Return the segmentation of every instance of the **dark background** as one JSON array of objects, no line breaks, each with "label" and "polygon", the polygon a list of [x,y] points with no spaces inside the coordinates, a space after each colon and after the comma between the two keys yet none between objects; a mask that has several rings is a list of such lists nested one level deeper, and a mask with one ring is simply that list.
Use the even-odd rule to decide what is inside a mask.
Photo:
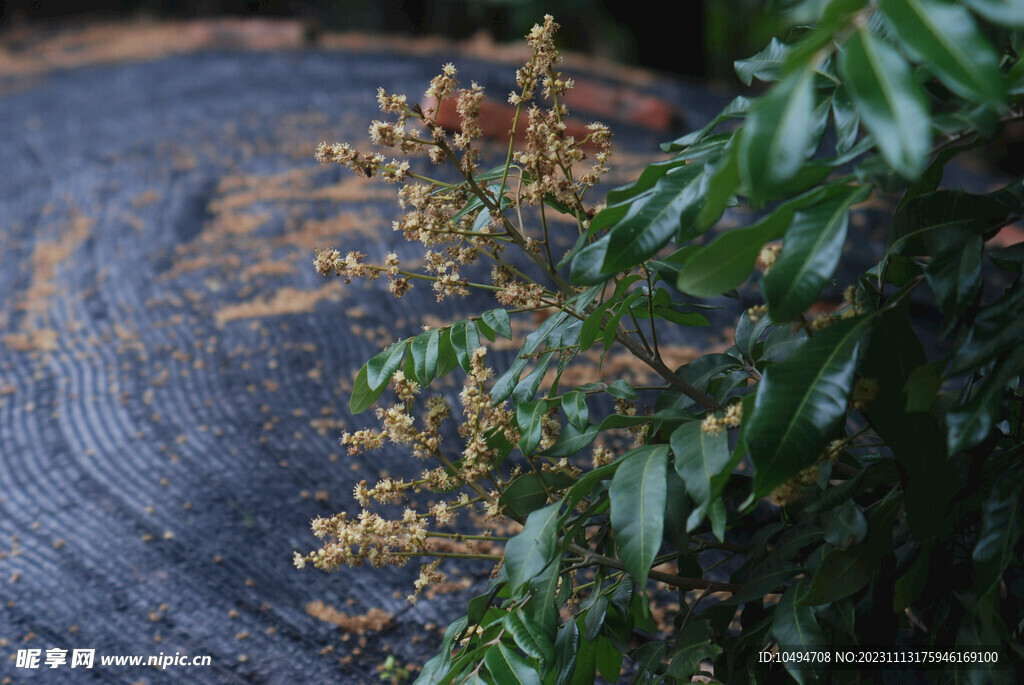
[{"label": "dark background", "polygon": [[566,0],[556,3],[532,0],[347,0],[97,0],[81,3],[49,2],[42,0],[0,0],[0,30],[31,25],[145,17],[160,18],[231,16],[287,17],[305,19],[311,31],[395,33],[410,35],[433,34],[462,39],[483,32],[500,41],[517,41],[546,13],[552,13],[563,27],[558,36],[565,48],[594,54],[617,62],[635,64],[686,76],[732,79],[732,61],[755,53],[786,27],[774,14],[771,3],[755,0],[683,0],[672,3],[672,16],[647,4],[618,0]]}]

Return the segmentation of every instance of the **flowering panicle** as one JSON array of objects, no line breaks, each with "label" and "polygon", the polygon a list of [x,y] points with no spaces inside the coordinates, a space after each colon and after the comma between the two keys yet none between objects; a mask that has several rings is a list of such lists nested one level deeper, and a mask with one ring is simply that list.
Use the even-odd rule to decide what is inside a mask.
[{"label": "flowering panicle", "polygon": [[[547,224],[529,232],[523,222],[523,206],[538,206],[553,200],[566,205],[584,230],[595,210],[583,207],[583,194],[608,172],[612,133],[601,123],[591,123],[580,141],[568,133],[564,96],[574,83],[556,70],[561,59],[553,42],[558,25],[548,16],[526,36],[532,49],[531,60],[515,73],[519,90],[510,99],[523,119],[501,179],[477,177],[484,89],[476,83],[460,89],[456,67],[446,63],[426,88],[424,104],[411,104],[406,96],[377,89],[377,103],[383,116],[368,125],[370,143],[398,155],[418,155],[435,164],[451,161],[463,178],[457,183],[432,179],[407,159],[389,158],[379,152],[363,152],[346,143],[320,144],[315,157],[322,163],[340,164],[364,177],[379,176],[396,187],[403,214],[391,227],[427,249],[419,272],[403,269],[397,255],[389,252],[381,263],[370,263],[362,252],[317,248],[313,262],[317,273],[351,280],[388,278],[387,290],[399,298],[411,288],[413,279],[429,281],[438,299],[466,295],[473,286],[492,290],[501,306],[525,311],[559,305],[566,296],[549,290],[503,259],[506,246],[514,244],[541,265],[552,262]],[[427,528],[453,526],[462,507],[493,522],[505,515],[502,489],[523,473],[520,467],[502,467],[508,448],[521,440],[514,410],[495,402],[488,388],[494,373],[486,365],[486,349],[474,350],[460,395],[461,415],[441,397],[422,398],[420,385],[397,370],[390,379],[397,401],[376,411],[379,427],[342,433],[340,441],[351,456],[389,444],[400,445],[425,464],[417,478],[406,480],[383,476],[373,486],[362,480],[352,491],[362,511],[354,518],[345,513],[313,521],[313,531],[324,542],[321,549],[294,558],[298,567],[309,563],[326,570],[369,562],[376,566],[405,564],[410,557],[452,552],[433,541],[462,537]],[[526,455],[535,469],[578,477],[581,471],[567,460],[538,456],[558,442],[562,423],[555,407],[541,419],[540,438],[534,454]],[[400,505],[426,490],[442,495],[421,513],[409,505],[399,520],[389,520],[370,510],[374,505]],[[471,283],[463,275],[466,267],[484,258],[492,260],[491,286]],[[424,588],[443,579],[438,561],[424,565],[409,601],[414,601]],[[461,444],[457,448],[443,439],[442,424],[453,417]],[[649,424],[629,429],[638,444],[646,443]],[[612,462],[615,453],[607,449],[594,452],[594,464]],[[446,131],[452,107],[457,117],[457,130]],[[539,95],[551,101],[543,107],[531,104]],[[622,405],[619,413],[636,414],[636,406]]]}]

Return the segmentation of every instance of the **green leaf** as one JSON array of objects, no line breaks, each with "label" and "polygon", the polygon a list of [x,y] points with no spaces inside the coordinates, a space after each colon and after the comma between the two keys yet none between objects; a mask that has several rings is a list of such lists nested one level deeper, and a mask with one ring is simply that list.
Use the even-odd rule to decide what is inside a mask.
[{"label": "green leaf", "polygon": [[1016,28],[1024,28],[1024,5],[1017,0],[963,0],[974,12],[995,24]]},{"label": "green leaf", "polygon": [[[699,142],[720,124],[730,118],[740,117],[746,114],[753,100],[745,96],[737,96],[713,119],[700,129],[685,135],[670,143],[665,143],[661,146],[663,151],[668,152],[683,150]],[[611,197],[611,191],[608,196]]]},{"label": "green leaf", "polygon": [[801,571],[800,567],[788,562],[774,561],[770,559],[752,569],[741,590],[726,601],[732,604],[741,604],[753,601],[760,601],[766,595],[774,592],[788,580]]},{"label": "green leaf", "polygon": [[955,352],[949,374],[956,376],[976,369],[993,359],[1006,350],[1019,345],[1020,339],[1024,332],[1024,289],[1016,288],[1011,290],[998,300],[984,308],[979,314],[966,339]]},{"label": "green leaf", "polygon": [[839,261],[845,241],[850,207],[864,199],[870,192],[870,188],[858,188],[847,194],[812,208],[799,211],[786,231],[781,254],[777,262],[763,279],[762,286],[772,320],[777,322],[790,321],[800,316],[817,298],[821,290],[831,277]]},{"label": "green leaf", "polygon": [[617,682],[622,668],[623,655],[607,637],[599,636],[596,643],[595,660],[598,671],[605,680],[612,683]]},{"label": "green leaf", "polygon": [[554,558],[557,552],[557,532],[559,519],[560,501],[533,512],[529,515],[522,531],[506,544],[504,558],[512,591],[515,592],[543,570]]},{"label": "green leaf", "polygon": [[471,369],[471,359],[476,349],[480,347],[479,336],[476,326],[471,321],[462,321],[455,324],[451,327],[451,342],[456,354],[460,366],[468,373]]},{"label": "green leaf", "polygon": [[982,524],[972,556],[975,575],[975,583],[979,596],[984,596],[998,583],[1008,565],[1014,560],[1014,550],[1022,533],[1022,503],[1024,496],[1020,478],[1007,478],[997,482],[982,506]]},{"label": "green leaf", "polygon": [[600,594],[586,612],[584,622],[584,640],[589,642],[595,640],[603,627],[606,616],[609,603],[607,595]]},{"label": "green leaf", "polygon": [[955,321],[964,315],[980,294],[982,287],[982,268],[983,244],[981,235],[972,235],[962,243],[946,249],[931,261],[925,270],[928,282],[938,302],[948,321]]},{"label": "green leaf", "polygon": [[383,392],[387,385],[382,385],[375,390],[371,389],[367,381],[367,367],[365,364],[359,371],[355,380],[352,394],[350,398],[349,407],[352,414],[360,413],[374,404]]},{"label": "green leaf", "polygon": [[782,186],[796,175],[813,151],[814,69],[808,66],[787,76],[758,101],[748,116],[738,148],[740,177],[754,197],[766,197],[777,187]]},{"label": "green leaf", "polygon": [[496,380],[491,392],[493,398],[496,403],[501,403],[507,399],[519,381],[520,376],[529,359],[552,334],[565,324],[569,314],[563,311],[559,312],[547,318],[538,328],[528,335],[516,359],[501,377]]},{"label": "green leaf", "polygon": [[845,87],[836,87],[832,101],[832,111],[836,134],[836,153],[842,153],[849,151],[856,144],[860,120],[856,110]]},{"label": "green leaf", "polygon": [[1004,391],[1007,384],[1024,370],[1024,347],[1019,347],[1014,350],[986,376],[964,405],[948,413],[947,418],[948,433],[947,442],[950,454],[973,447],[984,440],[1002,415],[1001,408]]},{"label": "green leaf", "polygon": [[819,626],[813,609],[801,601],[806,580],[801,581],[787,589],[775,608],[772,626],[772,632],[779,644],[788,648],[811,649],[820,648],[827,643]]},{"label": "green leaf", "polygon": [[521,436],[518,446],[524,457],[532,454],[539,444],[542,437],[543,420],[548,410],[547,402],[542,400],[519,403],[516,408],[516,420]]},{"label": "green leaf", "polygon": [[515,516],[525,517],[546,504],[548,490],[556,491],[569,486],[573,481],[569,476],[556,472],[542,472],[540,473],[526,473],[513,480],[504,490],[501,496],[503,505]]},{"label": "green leaf", "polygon": [[982,102],[995,109],[1002,109],[1005,105],[1005,91],[999,68],[999,56],[979,31],[971,14],[964,8],[951,3],[934,0],[879,0],[879,7],[901,45],[916,61],[924,63],[950,90],[970,100]]},{"label": "green leaf", "polygon": [[679,269],[676,286],[680,291],[699,297],[711,297],[739,287],[745,282],[753,270],[757,258],[764,244],[782,237],[792,221],[795,213],[799,209],[848,190],[846,186],[830,185],[812,190],[780,204],[770,214],[751,226],[727,230],[708,245],[692,251]]},{"label": "green leaf", "polygon": [[890,166],[906,178],[915,179],[921,172],[927,160],[930,146],[930,119],[926,97],[905,60],[891,47],[875,39],[867,26],[861,28],[842,45],[839,54],[839,72],[863,123],[874,136],[880,152]]},{"label": "green leaf", "polygon": [[504,643],[500,642],[489,649],[484,653],[484,662],[491,674],[498,683],[512,685],[541,685],[541,680],[535,669],[528,664],[518,653],[506,647]]},{"label": "green leaf", "polygon": [[541,666],[541,672],[554,658],[554,647],[542,629],[534,623],[530,617],[518,609],[506,614],[504,621],[505,629],[511,634],[516,645],[528,656],[538,660]]},{"label": "green leaf", "polygon": [[436,374],[439,356],[441,332],[437,329],[433,329],[415,337],[410,344],[409,350],[413,360],[416,378],[421,385],[426,386],[432,381]]},{"label": "green leaf", "polygon": [[652,256],[665,245],[685,222],[693,220],[702,205],[703,195],[701,191],[704,169],[702,164],[691,163],[668,174],[657,182],[650,197],[634,203],[624,218],[612,228],[607,237],[608,243],[601,269],[601,274],[607,276],[625,271]]},{"label": "green leaf", "polygon": [[511,339],[512,335],[511,325],[509,315],[505,309],[498,308],[486,311],[482,314],[482,321],[504,338]]},{"label": "green leaf", "polygon": [[949,248],[962,243],[965,238],[972,234],[981,235],[994,226],[1003,224],[1009,214],[1009,208],[997,199],[988,196],[972,194],[957,190],[939,190],[920,195],[901,203],[894,217],[890,238],[889,253],[915,255],[925,254],[934,256]]},{"label": "green leaf", "polygon": [[772,38],[768,46],[763,50],[750,58],[735,61],[734,66],[737,76],[745,85],[750,86],[754,78],[767,82],[777,81],[787,54],[789,54],[790,47],[774,38]]},{"label": "green leaf", "polygon": [[711,486],[712,478],[722,472],[731,459],[727,433],[723,431],[716,435],[711,435],[702,430],[701,423],[694,421],[684,423],[672,433],[671,440],[675,469],[685,484],[687,490],[697,505],[709,502],[711,498]]},{"label": "green leaf", "polygon": [[909,376],[904,387],[907,397],[905,412],[917,413],[931,410],[943,382],[934,365],[927,364],[918,367]]},{"label": "green leaf", "polygon": [[560,685],[568,682],[574,669],[580,644],[580,636],[576,619],[572,617],[559,628],[555,643],[555,663],[556,683]]},{"label": "green leaf", "polygon": [[549,639],[554,637],[559,622],[559,607],[563,603],[556,598],[561,567],[560,560],[556,559],[547,566],[541,573],[530,580],[528,590],[531,599],[522,609],[524,613],[528,615],[536,627],[540,628]]},{"label": "green leaf", "polygon": [[687,241],[709,229],[717,223],[732,200],[741,179],[739,161],[739,149],[743,135],[743,129],[738,129],[730,138],[728,144],[718,157],[709,161],[706,167],[705,178],[700,191],[702,196],[699,208],[693,222],[689,226],[684,221],[676,236],[676,241],[680,243]]},{"label": "green leaf", "polygon": [[869,560],[872,556],[866,543],[861,542],[844,550],[834,549],[828,552],[817,569],[807,594],[800,600],[802,604],[810,606],[830,603],[848,596],[858,591],[866,585],[871,577],[872,570]]},{"label": "green leaf", "polygon": [[586,394],[582,392],[574,391],[563,396],[561,403],[562,410],[570,424],[583,431],[589,424],[589,410],[586,401]]},{"label": "green leaf", "polygon": [[845,548],[864,539],[867,533],[867,520],[856,504],[852,499],[848,499],[842,504],[826,514],[824,524],[824,540],[837,547]]},{"label": "green leaf", "polygon": [[616,380],[606,388],[606,392],[615,398],[627,400],[637,400],[638,396],[636,392],[627,380],[621,378]]},{"label": "green leaf", "polygon": [[561,432],[557,441],[545,452],[545,456],[562,457],[572,456],[588,446],[595,440],[600,432],[600,426],[592,424],[587,426],[582,430],[569,423]]},{"label": "green leaf", "polygon": [[[645,295],[641,289],[635,289],[628,294],[625,299],[610,318],[604,332],[603,345],[605,349],[605,353],[611,347],[618,329],[618,325],[622,318],[629,310],[632,304]],[[604,354],[601,355],[603,360]]]},{"label": "green leaf", "polygon": [[366,368],[367,372],[366,383],[371,390],[377,390],[387,385],[393,374],[401,367],[409,341],[399,341],[376,355],[367,362]]},{"label": "green leaf", "polygon": [[815,461],[845,417],[848,398],[852,387],[857,353],[861,342],[870,329],[872,317],[838,321],[817,334],[785,361],[769,366],[759,384],[752,416],[744,417],[746,442],[755,465],[754,496],[759,499]]},{"label": "green leaf", "polygon": [[640,586],[645,584],[651,565],[662,542],[666,495],[666,473],[668,454],[668,445],[649,445],[630,451],[621,458],[621,465],[616,472],[609,489],[611,508],[611,522],[620,556],[628,571]]},{"label": "green leaf", "polygon": [[556,352],[549,351],[540,356],[534,369],[529,375],[521,380],[516,386],[512,394],[512,399],[514,404],[524,403],[532,400],[536,394],[542,381],[543,381],[549,365]]},{"label": "green leaf", "polygon": [[722,648],[712,641],[712,630],[708,619],[701,619],[689,622],[676,635],[673,647],[671,663],[666,673],[678,682],[691,682],[691,677],[701,669],[701,662],[708,659],[713,660],[722,652]]}]

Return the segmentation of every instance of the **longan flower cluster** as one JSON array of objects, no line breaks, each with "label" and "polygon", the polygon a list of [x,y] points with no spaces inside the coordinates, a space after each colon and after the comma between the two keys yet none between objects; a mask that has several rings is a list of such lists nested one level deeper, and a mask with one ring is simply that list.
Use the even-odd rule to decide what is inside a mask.
[{"label": "longan flower cluster", "polygon": [[841,439],[837,439],[830,442],[824,451],[819,456],[817,462],[803,469],[793,478],[774,489],[770,496],[771,501],[778,506],[786,506],[797,502],[801,496],[803,487],[816,484],[821,476],[821,469],[824,461],[835,465],[848,441]]},{"label": "longan flower cluster", "polygon": [[763,246],[758,256],[757,261],[763,274],[767,275],[776,263],[782,248],[781,244],[776,243]]},{"label": "longan flower cluster", "polygon": [[420,555],[427,550],[427,529],[425,524],[413,509],[406,509],[402,518],[398,520],[387,520],[379,515],[364,509],[356,519],[352,521],[344,511],[329,518],[320,517],[312,521],[312,530],[318,538],[325,540],[323,547],[306,555],[295,553],[294,564],[301,569],[307,562],[322,570],[333,571],[344,565],[356,567],[368,562],[378,568],[390,565],[405,566],[410,556]]},{"label": "longan flower cluster", "polygon": [[[411,481],[384,476],[371,488],[364,479],[353,488],[354,499],[363,509],[354,521],[344,512],[331,517],[314,519],[312,526],[315,534],[325,541],[322,548],[306,555],[296,554],[293,562],[301,569],[307,562],[323,570],[334,570],[343,565],[357,566],[368,562],[378,567],[388,565],[403,566],[411,556],[428,556],[444,551],[428,544],[429,539],[453,535],[428,530],[426,521],[432,518],[439,528],[453,525],[460,510],[483,501],[483,513],[490,518],[501,517],[500,493],[482,491],[477,482],[491,477],[499,452],[489,445],[485,437],[501,430],[509,441],[516,442],[519,438],[512,421],[512,412],[502,406],[496,406],[485,385],[494,374],[486,365],[486,349],[474,350],[461,397],[464,415],[457,432],[465,439],[461,455],[455,460],[449,460],[442,451],[441,425],[451,414],[451,408],[441,396],[428,399],[418,425],[411,412],[421,390],[419,385],[397,370],[390,381],[400,402],[377,412],[382,430],[363,430],[342,434],[341,441],[352,455],[380,447],[387,440],[395,444],[411,446],[413,455],[420,459],[437,459],[442,466],[424,471],[419,479]],[[425,487],[441,493],[454,490],[464,485],[474,487],[482,496],[474,501],[466,492],[433,503],[424,514],[408,506],[400,520],[388,520],[366,508],[373,503],[396,505]],[[426,586],[443,578],[434,562],[425,566],[410,598],[414,599]],[[557,438],[557,419],[545,422],[545,440],[552,444]]]},{"label": "longan flower cluster", "polygon": [[412,287],[407,278],[401,275],[400,262],[395,253],[387,253],[383,266],[364,263],[365,255],[357,251],[350,251],[343,258],[338,250],[317,248],[313,262],[315,270],[320,275],[336,275],[343,278],[346,284],[357,278],[364,278],[371,281],[376,280],[384,273],[389,277],[388,290],[397,297],[401,297]]},{"label": "longan flower cluster", "polygon": [[545,15],[543,24],[534,26],[527,36],[527,41],[532,49],[532,59],[528,64],[516,71],[516,82],[520,89],[520,93],[512,92],[509,97],[509,102],[515,106],[531,100],[534,96],[538,82],[543,77],[545,94],[560,92],[559,87],[563,90],[572,86],[572,82],[558,84],[560,80],[557,74],[553,74],[553,67],[561,61],[561,57],[554,45],[554,35],[560,27],[551,15]]},{"label": "longan flower cluster", "polygon": [[704,418],[701,425],[703,432],[712,436],[721,434],[726,428],[739,428],[742,421],[742,402],[735,402],[727,407],[723,416],[719,417],[714,413],[709,412]]}]

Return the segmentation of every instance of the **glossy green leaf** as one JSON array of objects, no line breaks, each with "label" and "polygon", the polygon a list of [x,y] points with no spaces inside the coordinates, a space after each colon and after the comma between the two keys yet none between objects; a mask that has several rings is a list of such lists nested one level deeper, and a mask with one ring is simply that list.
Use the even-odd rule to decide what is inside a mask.
[{"label": "glossy green leaf", "polygon": [[1005,106],[1005,91],[999,68],[998,55],[979,30],[970,12],[961,6],[939,0],[879,0],[879,6],[891,31],[895,34],[900,44],[916,61],[924,63],[951,90],[964,97],[1000,109]]},{"label": "glossy green leaf", "polygon": [[399,341],[376,355],[367,362],[366,368],[367,372],[366,383],[371,390],[377,390],[387,385],[393,374],[401,367],[409,341]]},{"label": "glossy green leaf", "polygon": [[480,346],[479,335],[476,327],[471,321],[462,321],[455,324],[451,327],[451,342],[454,349],[460,366],[468,373],[471,369],[471,360],[474,352]]},{"label": "glossy green leaf", "polygon": [[699,142],[720,124],[731,118],[741,117],[746,114],[753,100],[745,96],[737,96],[713,119],[700,129],[685,135],[670,143],[661,144],[663,151],[668,152],[683,150]]},{"label": "glossy green leaf", "polygon": [[823,449],[845,417],[848,398],[852,387],[857,353],[861,342],[870,330],[871,316],[837,322],[817,334],[785,361],[768,367],[759,385],[752,416],[744,416],[746,442],[755,465],[754,494],[758,499],[815,462]]},{"label": "glossy green leaf", "polygon": [[807,594],[801,599],[801,603],[808,606],[820,605],[836,601],[857,592],[867,584],[871,577],[870,553],[867,544],[862,542],[845,549],[833,549],[827,553],[815,573]]},{"label": "glossy green leaf", "polygon": [[800,567],[792,563],[783,561],[775,561],[771,556],[768,560],[751,569],[749,576],[744,582],[741,590],[726,601],[732,604],[741,604],[752,601],[759,601],[766,595],[775,592],[794,576],[800,572]]},{"label": "glossy green leaf", "polygon": [[840,86],[835,90],[832,101],[832,112],[836,133],[836,153],[842,153],[849,151],[856,144],[860,120],[856,110],[845,87]]},{"label": "glossy green leaf", "polygon": [[772,626],[772,632],[779,644],[788,648],[807,649],[812,650],[828,644],[820,628],[813,609],[800,601],[805,591],[805,580],[801,581],[787,589],[775,608]]},{"label": "glossy green leaf", "polygon": [[557,598],[559,575],[561,568],[560,559],[555,559],[541,573],[530,580],[528,586],[530,600],[521,610],[533,621],[533,625],[540,629],[549,639],[553,639],[557,630],[559,618],[559,607],[563,603]]},{"label": "glossy green leaf", "polygon": [[1006,385],[1024,370],[1024,347],[1017,347],[989,373],[974,391],[966,403],[947,414],[947,424],[948,428],[947,443],[950,454],[970,448],[984,440],[1002,415],[1000,410]]},{"label": "glossy green leaf", "polygon": [[596,439],[600,432],[599,425],[590,424],[581,430],[570,423],[563,429],[554,445],[544,452],[545,456],[562,457],[569,457],[574,455],[591,444]]},{"label": "glossy green leaf", "polygon": [[557,502],[531,513],[527,519],[522,531],[506,544],[504,557],[510,584],[514,593],[547,567],[557,554],[557,537],[560,503]]},{"label": "glossy green leaf", "polygon": [[747,118],[738,148],[740,177],[753,195],[763,197],[795,176],[812,152],[814,93],[813,89],[814,71],[809,66],[784,78],[759,100]]},{"label": "glossy green leaf", "polygon": [[839,506],[831,510],[824,516],[824,540],[837,547],[844,548],[863,540],[867,533],[867,520],[856,504],[852,499],[848,499]]},{"label": "glossy green leaf", "polygon": [[507,613],[504,620],[505,629],[511,634],[516,645],[528,656],[539,660],[542,672],[546,665],[553,662],[554,656],[554,648],[547,636],[541,628],[535,624],[531,618],[520,610]]},{"label": "glossy green leaf", "polygon": [[718,157],[709,161],[706,167],[705,178],[701,190],[702,197],[699,210],[691,223],[683,222],[676,236],[676,241],[682,243],[699,235],[714,226],[721,218],[727,206],[733,201],[734,195],[741,179],[739,164],[739,147],[743,137],[742,127],[732,135],[727,146]]},{"label": "glossy green leaf", "polygon": [[556,684],[561,685],[568,682],[574,669],[580,645],[580,638],[578,626],[575,618],[571,618],[558,629],[555,645],[555,666]]},{"label": "glossy green leaf", "polygon": [[546,504],[549,491],[562,489],[572,484],[572,479],[565,475],[557,472],[532,473],[523,474],[511,482],[502,493],[501,500],[506,509],[514,515],[524,518]]},{"label": "glossy green leaf", "polygon": [[512,400],[514,404],[518,404],[528,402],[532,400],[536,394],[546,374],[548,367],[557,352],[549,351],[541,355],[537,360],[535,368],[524,378],[517,384],[512,393]]},{"label": "glossy green leaf", "polygon": [[609,603],[607,595],[602,594],[597,596],[595,600],[586,611],[584,622],[584,640],[589,641],[595,640],[603,627],[606,616]]},{"label": "glossy green leaf", "polygon": [[761,282],[772,320],[778,322],[788,321],[798,318],[815,301],[837,267],[845,243],[850,207],[864,199],[871,192],[866,188],[861,188],[809,209],[798,211],[785,234],[782,251],[776,263]]},{"label": "glossy green leaf", "polygon": [[521,403],[516,406],[516,421],[521,436],[518,445],[524,456],[532,454],[539,444],[542,437],[543,421],[548,409],[547,402],[542,400]]},{"label": "glossy green leaf", "polygon": [[482,320],[492,329],[500,335],[510,340],[512,336],[511,324],[508,312],[504,309],[499,308],[486,311],[482,314]]},{"label": "glossy green leaf", "polygon": [[773,37],[767,47],[752,57],[734,62],[734,68],[739,79],[746,85],[750,86],[754,78],[767,82],[778,81],[786,56],[790,52],[790,47]]},{"label": "glossy green leaf", "polygon": [[982,270],[983,244],[981,235],[971,235],[962,243],[946,249],[931,261],[925,270],[928,282],[940,307],[950,321],[963,316],[979,296],[982,288]]},{"label": "glossy green leaf", "polygon": [[583,431],[589,424],[589,410],[586,401],[586,394],[582,392],[574,391],[563,396],[561,404],[562,410],[570,424]]},{"label": "glossy green leaf", "polygon": [[711,482],[728,464],[731,458],[727,433],[723,431],[716,435],[711,435],[702,430],[701,423],[695,421],[684,423],[671,434],[671,441],[675,470],[686,485],[686,489],[697,505],[707,503],[711,498]]},{"label": "glossy green leaf", "polygon": [[436,375],[440,349],[441,332],[437,329],[432,329],[415,337],[410,344],[409,351],[413,360],[416,378],[421,385],[428,385]]},{"label": "glossy green leaf", "polygon": [[691,677],[701,669],[701,663],[705,660],[713,660],[722,652],[722,648],[712,641],[712,629],[707,619],[691,620],[676,634],[671,655],[672,659],[666,673],[678,682],[691,682]]},{"label": "glossy green leaf", "polygon": [[938,393],[944,381],[936,369],[935,365],[926,364],[918,367],[909,375],[903,389],[907,396],[905,412],[927,412],[933,407]]},{"label": "glossy green leaf", "polygon": [[709,297],[721,294],[741,286],[751,274],[760,251],[764,244],[782,237],[793,220],[796,211],[847,190],[844,186],[831,185],[815,189],[782,203],[767,216],[750,226],[728,230],[720,235],[708,245],[694,249],[678,270],[676,287],[683,292],[700,297]]},{"label": "glossy green leaf", "polygon": [[882,155],[890,166],[906,178],[913,179],[920,174],[927,160],[930,146],[930,116],[924,92],[915,79],[910,67],[898,52],[875,38],[868,27],[862,27],[841,46],[839,57],[839,72],[863,123],[874,136]]},{"label": "glossy green leaf", "polygon": [[484,655],[484,662],[491,675],[495,678],[497,683],[512,685],[541,685],[541,680],[536,670],[521,656],[513,650],[506,647],[504,643],[500,642],[498,644],[487,649]]},{"label": "glossy green leaf", "polygon": [[651,196],[642,202],[635,202],[625,217],[613,227],[607,237],[608,244],[601,270],[602,275],[610,275],[624,271],[652,256],[667,243],[685,222],[693,220],[700,208],[703,198],[701,190],[704,170],[702,164],[691,164],[675,170],[658,181]]},{"label": "glossy green leaf", "polygon": [[616,380],[606,388],[606,392],[615,398],[629,400],[637,400],[638,396],[636,392],[627,380],[621,378]]},{"label": "glossy green leaf", "polygon": [[645,583],[652,563],[662,541],[666,494],[666,470],[669,450],[667,445],[649,445],[631,451],[621,458],[621,465],[616,472],[609,488],[611,507],[611,522],[620,556],[628,571],[640,586]]},{"label": "glossy green leaf", "polygon": [[606,353],[614,341],[617,333],[619,323],[623,317],[629,310],[632,304],[644,296],[643,290],[635,289],[628,294],[622,303],[611,316],[604,331],[603,344]]},{"label": "glossy green leaf", "polygon": [[889,253],[901,253],[911,255],[936,255],[949,248],[960,244],[966,236],[973,234],[982,235],[994,226],[1002,225],[1009,214],[1009,208],[999,200],[988,196],[972,194],[957,190],[939,190],[920,195],[902,203],[894,216],[890,237]]},{"label": "glossy green leaf", "polygon": [[970,7],[974,12],[993,23],[1015,28],[1024,28],[1024,5],[1018,0],[963,0],[964,4]]},{"label": "glossy green leaf", "polygon": [[354,383],[354,387],[349,402],[350,413],[355,414],[360,413],[374,404],[383,392],[387,385],[382,385],[375,389],[371,389],[367,381],[367,367],[364,365],[359,371]]},{"label": "glossy green leaf", "polygon": [[522,372],[528,362],[530,356],[537,352],[540,348],[569,318],[569,314],[563,311],[559,311],[545,320],[538,328],[528,335],[517,357],[504,374],[496,380],[492,388],[491,393],[494,400],[499,403],[506,400],[518,383]]},{"label": "glossy green leaf", "polygon": [[966,339],[959,347],[954,355],[949,373],[954,376],[976,369],[993,359],[1006,350],[1019,345],[1020,338],[1024,333],[1024,289],[1018,288],[1009,291],[1000,299],[986,307],[977,317]]},{"label": "glossy green leaf", "polygon": [[599,636],[596,642],[595,657],[595,663],[598,671],[605,680],[612,683],[617,682],[622,668],[623,659],[623,655],[611,640],[603,636]]},{"label": "glossy green leaf", "polygon": [[1007,567],[1014,558],[1014,550],[1021,536],[1024,525],[1024,517],[1022,483],[1019,478],[1007,478],[996,483],[982,506],[982,517],[981,528],[972,555],[975,577],[975,585],[979,595],[985,595],[999,581]]}]

